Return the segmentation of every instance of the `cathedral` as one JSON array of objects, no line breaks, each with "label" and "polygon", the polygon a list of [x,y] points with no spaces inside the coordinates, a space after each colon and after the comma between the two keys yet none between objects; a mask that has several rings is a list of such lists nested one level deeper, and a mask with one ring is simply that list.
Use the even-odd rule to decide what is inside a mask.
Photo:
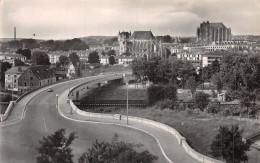
[{"label": "cathedral", "polygon": [[118,34],[119,48],[119,54],[121,55],[125,53],[130,53],[133,55],[131,56],[140,57],[144,57],[148,59],[150,58],[158,55],[160,50],[160,46],[156,40],[156,39],[151,31],[136,31],[132,34],[131,32],[120,32],[120,30]]},{"label": "cathedral", "polygon": [[213,42],[231,41],[231,28],[227,28],[223,23],[209,23],[209,21],[208,21],[200,24],[200,27],[197,28],[197,42],[199,43],[208,44],[206,43],[210,44]]}]

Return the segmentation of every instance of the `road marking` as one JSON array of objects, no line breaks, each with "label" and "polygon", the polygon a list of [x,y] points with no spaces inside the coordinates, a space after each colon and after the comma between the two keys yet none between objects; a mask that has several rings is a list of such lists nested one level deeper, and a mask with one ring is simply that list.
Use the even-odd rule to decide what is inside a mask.
[{"label": "road marking", "polygon": [[48,132],[47,129],[47,127],[45,121],[43,111],[42,114],[44,125],[46,133]]}]

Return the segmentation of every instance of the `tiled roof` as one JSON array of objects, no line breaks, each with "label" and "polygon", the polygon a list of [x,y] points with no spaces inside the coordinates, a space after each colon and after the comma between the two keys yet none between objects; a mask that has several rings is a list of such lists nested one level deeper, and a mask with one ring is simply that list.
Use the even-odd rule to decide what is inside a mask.
[{"label": "tiled roof", "polygon": [[9,69],[4,73],[6,74],[22,74],[25,70],[29,68],[28,66],[15,66],[17,67],[13,67]]},{"label": "tiled roof", "polygon": [[52,70],[51,70],[49,66],[45,66],[38,65],[34,66],[29,67],[29,70],[40,80],[50,78],[54,76],[54,74]]},{"label": "tiled roof", "polygon": [[151,31],[135,31],[131,37],[131,39],[142,40],[148,40],[155,39],[155,38]]}]

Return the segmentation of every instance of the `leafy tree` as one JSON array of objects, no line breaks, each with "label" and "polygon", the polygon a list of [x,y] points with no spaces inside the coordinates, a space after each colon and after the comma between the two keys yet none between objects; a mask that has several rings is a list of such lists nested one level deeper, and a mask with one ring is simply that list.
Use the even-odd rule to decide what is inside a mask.
[{"label": "leafy tree", "polygon": [[[59,60],[60,64],[64,66],[65,64],[66,66],[69,62],[69,58],[66,56],[61,55],[59,58]],[[78,57],[74,60],[79,60]],[[77,56],[71,56],[72,58]]]},{"label": "leafy tree", "polygon": [[32,61],[34,65],[50,65],[49,56],[44,52],[37,51],[33,53],[32,57]]},{"label": "leafy tree", "polygon": [[223,85],[222,78],[220,73],[217,73],[212,76],[212,81],[216,87],[216,88],[219,94],[220,93],[221,93],[222,88],[223,90]]},{"label": "leafy tree", "polygon": [[212,76],[209,66],[207,66],[203,68],[201,72],[201,78],[203,82],[206,82],[210,80],[211,78],[211,74]]},{"label": "leafy tree", "polygon": [[37,162],[40,163],[73,163],[73,159],[72,149],[69,147],[72,143],[75,138],[77,138],[76,134],[75,132],[71,133],[70,134],[68,137],[65,137],[66,131],[65,133],[65,129],[61,129],[50,135],[46,137],[43,137],[43,139],[39,141],[40,145],[41,145],[37,150],[40,155],[40,156],[37,157]]},{"label": "leafy tree", "polygon": [[112,37],[114,38],[107,39],[103,41],[103,44],[107,45],[111,45],[110,46],[114,44],[114,43],[118,41],[118,38],[116,37]]},{"label": "leafy tree", "polygon": [[1,68],[1,73],[0,71],[1,75],[0,78],[1,76],[0,80],[1,79],[0,81],[4,82],[5,80],[5,72],[13,66],[8,62],[0,62]]},{"label": "leafy tree", "polygon": [[31,59],[31,53],[30,49],[24,49],[18,48],[20,49],[17,49],[16,53],[19,54],[20,54],[26,57],[26,59]]},{"label": "leafy tree", "polygon": [[220,64],[218,60],[216,58],[216,60],[212,62],[209,66],[211,73],[210,71],[211,76],[219,72],[220,70]]},{"label": "leafy tree", "polygon": [[250,92],[244,89],[239,92],[239,97],[240,105],[243,107],[253,107],[255,104],[256,97],[256,93],[254,92]]},{"label": "leafy tree", "polygon": [[115,50],[109,50],[107,54],[109,56],[115,56],[116,55]]},{"label": "leafy tree", "polygon": [[100,61],[98,53],[95,51],[93,52],[91,52],[88,57],[88,62],[91,63],[99,63]]},{"label": "leafy tree", "polygon": [[80,61],[79,56],[75,53],[77,52],[72,52],[74,53],[69,54],[69,59],[74,65],[78,62]]},{"label": "leafy tree", "polygon": [[211,153],[214,157],[221,158],[221,157],[228,163],[236,162],[237,163],[244,162],[248,160],[248,157],[246,153],[250,148],[250,142],[246,141],[246,142],[242,140],[242,131],[240,131],[238,125],[234,125],[230,129],[226,126],[221,126],[218,133],[215,137],[211,145]]},{"label": "leafy tree", "polygon": [[194,101],[196,105],[200,110],[204,110],[207,106],[209,103],[209,95],[203,92],[199,92],[195,93]]},{"label": "leafy tree", "polygon": [[138,148],[138,149],[143,146],[140,144],[127,143],[123,141],[118,141],[118,136],[116,133],[111,143],[105,142],[98,142],[98,140],[95,141],[91,148],[89,148],[87,152],[83,153],[83,155],[78,159],[79,163],[113,163],[117,162],[132,163],[137,163],[141,162],[150,163],[158,159],[158,157],[151,154],[146,150],[141,152],[137,152],[134,148]]},{"label": "leafy tree", "polygon": [[185,86],[186,84],[186,88],[187,88],[191,91],[192,95],[193,98],[195,91],[196,93],[196,86],[197,88],[196,80],[195,76],[190,76],[186,82]]},{"label": "leafy tree", "polygon": [[25,64],[25,63],[18,59],[15,59],[14,61],[14,65],[17,66],[24,66]]},{"label": "leafy tree", "polygon": [[102,56],[105,56],[106,54],[103,50],[101,53]]},{"label": "leafy tree", "polygon": [[114,65],[116,63],[115,58],[114,56],[109,56],[109,63],[110,65]]}]

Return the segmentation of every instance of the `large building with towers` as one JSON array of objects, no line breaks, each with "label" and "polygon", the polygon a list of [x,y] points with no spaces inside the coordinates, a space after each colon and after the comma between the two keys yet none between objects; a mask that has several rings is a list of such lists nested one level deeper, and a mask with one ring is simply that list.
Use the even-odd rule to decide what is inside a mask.
[{"label": "large building with towers", "polygon": [[217,42],[227,41],[231,41],[231,28],[227,28],[223,23],[209,23],[209,21],[199,24],[201,25],[197,28],[197,42],[202,44],[206,44],[208,43],[210,44],[214,42],[219,43]]},{"label": "large building with towers", "polygon": [[118,34],[119,48],[119,55],[121,55],[125,53],[130,53],[133,55],[131,56],[140,57],[145,57],[148,59],[159,54],[160,54],[160,46],[157,42],[156,39],[151,31],[137,31],[133,32],[133,34],[130,32],[120,32],[120,30]]}]

